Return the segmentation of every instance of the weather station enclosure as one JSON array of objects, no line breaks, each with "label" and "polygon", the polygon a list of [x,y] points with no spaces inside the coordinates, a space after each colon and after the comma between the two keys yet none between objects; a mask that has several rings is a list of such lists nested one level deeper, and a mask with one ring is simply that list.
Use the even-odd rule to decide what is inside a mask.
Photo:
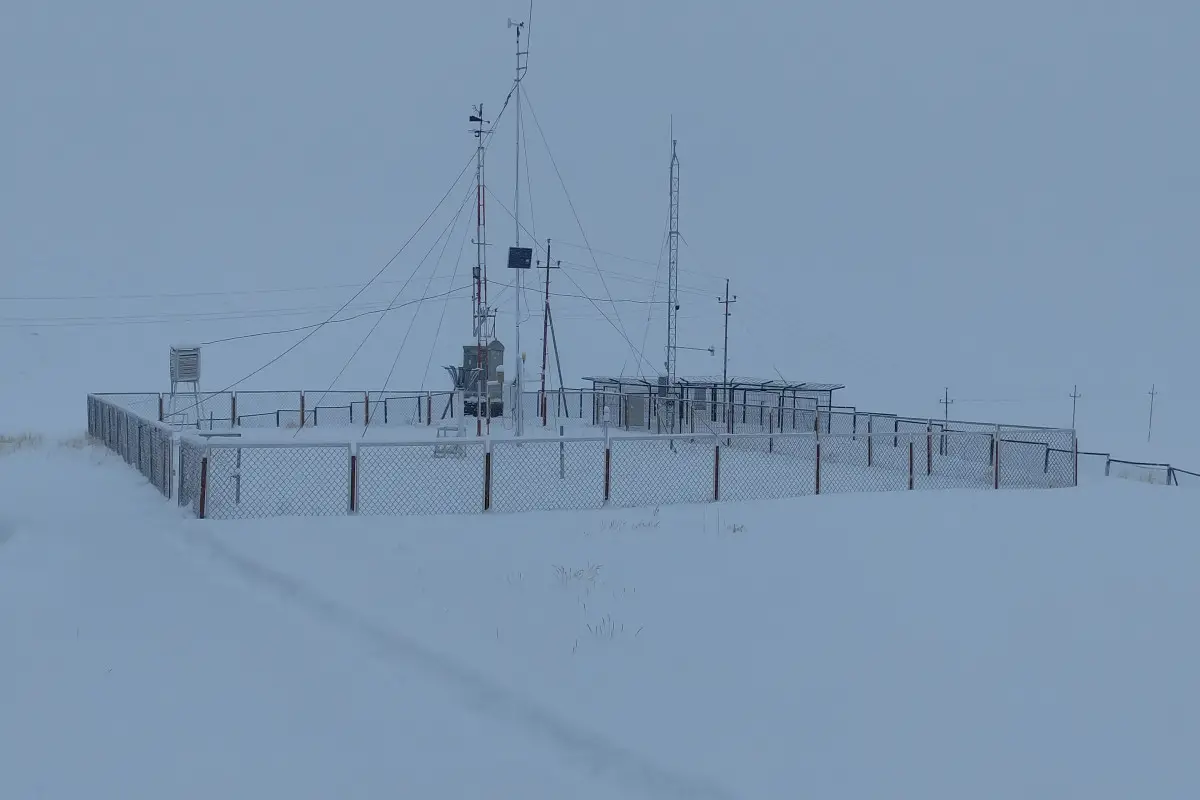
[{"label": "weather station enclosure", "polygon": [[[505,346],[498,340],[493,340],[482,350],[483,364],[480,364],[480,348],[476,345],[463,345],[462,373],[466,385],[458,387],[464,390],[464,413],[468,416],[480,416],[501,417],[504,413],[502,369],[504,364]],[[488,408],[479,410],[479,397],[488,397]]]},{"label": "weather station enclosure", "polygon": [[678,404],[678,414],[673,415],[677,427],[686,428],[699,422],[722,429],[770,414],[782,429],[813,430],[814,421],[823,411],[826,418],[833,407],[833,393],[846,387],[840,384],[733,378],[728,379],[704,377],[677,378],[673,388],[662,375],[655,379],[623,376],[619,377],[587,377],[599,406],[596,423],[606,414],[614,424],[635,428],[648,427],[651,420],[672,410],[671,406]]}]

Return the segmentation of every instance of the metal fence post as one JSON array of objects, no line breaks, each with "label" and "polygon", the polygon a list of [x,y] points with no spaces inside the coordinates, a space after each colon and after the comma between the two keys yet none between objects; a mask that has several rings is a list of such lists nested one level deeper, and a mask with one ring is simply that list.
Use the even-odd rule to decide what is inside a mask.
[{"label": "metal fence post", "polygon": [[198,515],[199,519],[205,519],[207,496],[208,462],[208,455],[201,457]]},{"label": "metal fence post", "polygon": [[1000,454],[1001,444],[1001,430],[999,425],[997,425],[994,435],[993,457],[994,461],[993,469],[994,475],[994,484],[993,488],[998,490],[1000,487],[1000,476],[1001,458]]},{"label": "metal fence post", "polygon": [[351,444],[349,449],[350,455],[350,485],[349,512],[353,514],[357,513],[358,505],[358,482],[357,455],[355,445]]},{"label": "metal fence post", "polygon": [[492,459],[491,443],[489,439],[485,444],[484,461],[484,488],[483,509],[485,512],[490,510],[491,506]]},{"label": "metal fence post", "polygon": [[305,426],[306,418],[305,395],[302,390],[300,393],[299,405],[300,415],[300,423],[299,427],[303,428]]},{"label": "metal fence post", "polygon": [[610,501],[611,495],[611,448],[610,443],[606,441],[605,445],[604,466],[604,501],[606,504]]},{"label": "metal fence post", "polygon": [[1077,433],[1073,430],[1073,486],[1078,488],[1079,480],[1079,453]]},{"label": "metal fence post", "polygon": [[927,456],[926,463],[927,469],[927,477],[932,475],[933,454],[932,441],[932,423],[930,422],[927,426]]},{"label": "metal fence post", "polygon": [[819,437],[816,442],[816,453],[815,476],[815,494],[820,496],[821,490],[821,443]]},{"label": "metal fence post", "polygon": [[867,421],[867,467],[873,467],[873,417],[868,416]]},{"label": "metal fence post", "polygon": [[908,474],[908,490],[914,490],[914,445],[911,439],[909,443]]},{"label": "metal fence post", "polygon": [[718,441],[714,448],[714,501],[720,501],[720,445]]}]

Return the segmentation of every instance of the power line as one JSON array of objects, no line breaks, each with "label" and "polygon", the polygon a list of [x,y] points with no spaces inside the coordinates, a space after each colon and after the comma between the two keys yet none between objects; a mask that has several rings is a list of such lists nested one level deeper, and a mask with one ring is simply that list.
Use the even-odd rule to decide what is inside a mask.
[{"label": "power line", "polygon": [[446,298],[468,290],[471,286],[462,286],[448,291],[415,299],[402,303],[389,305],[381,309],[366,311],[348,317],[335,319],[326,322],[286,329],[255,332],[250,334],[227,337],[202,343],[201,346],[207,346],[274,335],[281,335],[300,332],[320,327],[345,323],[376,314],[385,314],[389,312],[425,301]]}]

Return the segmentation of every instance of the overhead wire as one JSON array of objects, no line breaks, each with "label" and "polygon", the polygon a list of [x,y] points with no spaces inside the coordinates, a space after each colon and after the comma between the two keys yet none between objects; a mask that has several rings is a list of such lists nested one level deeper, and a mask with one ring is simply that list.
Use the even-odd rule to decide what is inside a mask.
[{"label": "overhead wire", "polygon": [[[614,324],[609,316],[599,305],[600,300],[587,294],[573,277],[568,270],[562,270],[562,273],[575,287],[579,293],[577,297],[589,300],[596,309],[607,322],[622,336],[632,352],[644,362],[653,366],[645,356],[643,352],[637,348],[622,327]],[[492,195],[496,203],[507,213],[509,217],[515,219],[512,211],[507,208],[501,200],[488,190],[488,193]],[[608,295],[608,303],[613,305],[615,310],[615,301],[605,283],[605,288]],[[546,249],[545,246],[534,240],[535,247],[545,254]],[[508,284],[504,288],[500,296],[508,289],[513,287],[513,284]],[[598,274],[605,272],[596,265],[595,270]],[[586,265],[575,265],[586,268]],[[603,282],[603,276],[601,275],[602,284]],[[523,230],[528,230],[521,226]],[[519,220],[516,224],[520,225]]]},{"label": "overhead wire", "polygon": [[[429,354],[423,374],[421,385],[424,386],[427,379],[429,371],[445,319],[448,304],[443,304],[437,327],[431,341]],[[464,229],[463,237],[460,243],[460,248],[451,277],[451,283],[456,278],[461,264],[466,242],[469,237],[470,225],[468,224]]]},{"label": "overhead wire", "polygon": [[[457,186],[470,167],[474,156],[466,162],[451,185],[441,197],[435,206],[423,220],[417,228],[384,265],[359,290],[325,321],[315,326],[297,341],[270,360],[237,380],[225,388],[221,392],[231,391],[245,381],[262,372],[288,355],[332,321],[368,289],[400,256],[427,225]],[[199,403],[197,402],[182,410],[183,414],[198,407]]]},{"label": "overhead wire", "polygon": [[[653,306],[659,284],[662,267],[663,255],[667,247],[670,223],[669,218],[667,222],[664,226],[664,232],[662,242],[660,246],[659,257],[654,282],[651,289],[651,302],[650,307],[647,312],[647,317],[642,340],[641,348],[644,353],[653,317]],[[621,375],[623,375],[628,361],[622,363]]]},{"label": "overhead wire", "polygon": [[328,326],[347,323],[373,315],[386,313],[423,302],[440,299],[448,299],[472,287],[465,285],[443,292],[426,296],[401,303],[387,305],[383,308],[364,311],[347,317],[334,319],[330,321],[286,329],[262,331],[241,335],[226,337],[201,343],[202,347],[269,336],[290,334],[313,329],[323,325]]},{"label": "overhead wire", "polygon": [[[369,281],[365,284],[344,304],[325,321],[315,326],[299,340],[270,360],[232,383],[221,391],[230,391],[246,381],[262,372],[285,357],[323,328],[379,279],[382,275],[403,252],[428,224],[455,189],[474,161],[476,156],[474,151],[453,182],[426,217],[400,248]],[[486,148],[517,87],[515,81],[489,131],[489,142],[484,144]],[[199,404],[195,403],[181,411],[186,412],[196,408]]]},{"label": "overhead wire", "polygon": [[[454,229],[457,225],[467,202],[470,198],[470,193],[468,193],[446,232],[441,251],[426,283],[425,293],[428,294],[432,281],[441,265],[450,242],[453,237]],[[387,391],[392,377],[398,364],[402,353],[418,317],[420,312],[419,305],[411,319],[404,335],[398,347],[392,364],[382,385],[383,390]],[[465,227],[469,230],[469,225]]]},{"label": "overhead wire", "polygon": [[[392,303],[397,302],[400,296],[424,265],[430,255],[444,236],[448,238],[451,227],[457,224],[458,219],[474,191],[473,187],[469,187],[458,210],[451,221],[426,252],[392,299]],[[318,400],[314,407],[319,406],[324,399],[337,383],[382,322],[385,315],[380,315],[344,363],[328,387]],[[299,434],[301,428],[298,428],[294,436]]]},{"label": "overhead wire", "polygon": [[[585,243],[589,241],[564,179],[551,150],[533,104],[526,90],[526,103],[544,146],[550,161],[562,188],[570,209]],[[654,368],[652,364],[630,339],[615,304],[613,308],[617,321],[611,324],[619,333],[636,356]],[[611,291],[608,287],[607,283],[601,274],[601,281],[606,293],[611,299]],[[598,271],[599,266],[589,245],[589,253]],[[567,277],[574,283],[574,278]]]}]

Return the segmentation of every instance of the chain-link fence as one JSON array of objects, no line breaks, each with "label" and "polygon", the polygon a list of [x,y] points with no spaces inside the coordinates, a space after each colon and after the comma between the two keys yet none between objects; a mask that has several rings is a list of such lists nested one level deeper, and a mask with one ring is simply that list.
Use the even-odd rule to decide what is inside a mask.
[{"label": "chain-link fence", "polygon": [[351,450],[348,444],[308,444],[299,446],[260,444],[250,447],[228,442],[211,442],[207,448],[204,517],[212,519],[236,519],[305,516],[334,516],[347,514],[351,509]]},{"label": "chain-link fence", "polygon": [[189,509],[196,517],[205,518],[205,487],[207,476],[207,467],[205,462],[207,449],[206,443],[198,439],[180,438],[179,445],[178,490],[177,494],[179,506]]},{"label": "chain-link fence", "polygon": [[492,442],[490,508],[501,512],[542,510],[583,509],[600,508],[605,502],[606,453],[604,439],[559,438],[554,439],[500,440]]},{"label": "chain-link fence", "polygon": [[487,457],[485,441],[477,439],[446,438],[434,442],[360,445],[357,449],[355,471],[357,512],[364,515],[431,515],[481,512],[484,508],[486,484]]},{"label": "chain-link fence", "polygon": [[[140,416],[134,411],[115,404],[107,399],[92,395],[87,398],[88,418],[88,434],[91,439],[102,444],[125,459],[128,464],[137,468],[164,497],[170,498],[172,491],[172,430],[166,425]],[[133,408],[147,408],[152,406],[147,398],[135,404]]]},{"label": "chain-link fence", "polygon": [[[782,409],[761,403],[730,404],[577,391],[547,394],[565,418],[607,418],[627,433],[650,428],[646,435],[586,438],[508,439],[441,438],[422,442],[378,444],[265,444],[207,440],[186,430],[182,438],[156,419],[165,407],[163,395],[139,394],[88,397],[88,434],[124,457],[168,497],[175,489],[179,504],[208,519],[359,514],[438,514],[644,506],[722,500],[753,500],[829,493],[954,488],[1054,488],[1076,485],[1080,471],[1155,483],[1200,483],[1200,475],[1169,466],[1119,461],[1106,454],[1077,453],[1074,431],[919,419],[863,412],[847,407]],[[227,423],[249,427],[344,426],[361,424],[428,425],[449,413],[450,393],[296,392],[249,392],[209,397],[213,405],[228,404]],[[530,424],[536,426],[543,396],[535,392],[523,397]],[[215,405],[202,429],[216,427]]]},{"label": "chain-link fence", "polygon": [[716,485],[714,438],[706,436],[686,436],[624,437],[610,439],[610,484],[609,503],[619,507],[658,506],[667,504],[705,502],[713,499]]}]

